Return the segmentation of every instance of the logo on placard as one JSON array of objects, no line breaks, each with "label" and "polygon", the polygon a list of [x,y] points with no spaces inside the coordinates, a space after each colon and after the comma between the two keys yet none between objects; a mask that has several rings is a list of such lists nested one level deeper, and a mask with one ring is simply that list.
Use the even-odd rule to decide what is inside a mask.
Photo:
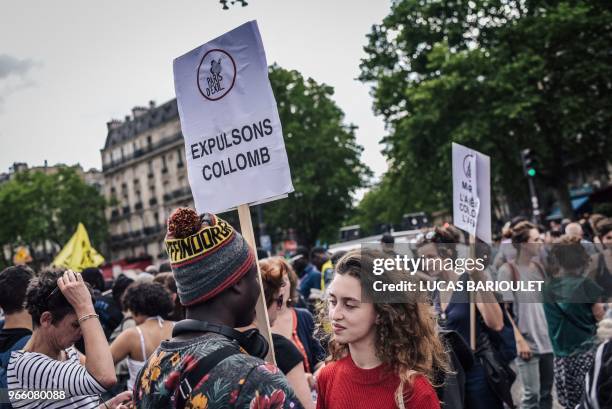
[{"label": "logo on placard", "polygon": [[471,162],[474,155],[473,154],[469,154],[464,157],[463,164],[463,169],[464,173],[467,178],[471,178],[472,177]]},{"label": "logo on placard", "polygon": [[197,74],[197,82],[198,88],[203,97],[211,101],[216,101],[222,98],[230,92],[234,85],[236,77],[236,65],[231,55],[226,51],[219,49],[212,49],[205,53],[198,67]]}]

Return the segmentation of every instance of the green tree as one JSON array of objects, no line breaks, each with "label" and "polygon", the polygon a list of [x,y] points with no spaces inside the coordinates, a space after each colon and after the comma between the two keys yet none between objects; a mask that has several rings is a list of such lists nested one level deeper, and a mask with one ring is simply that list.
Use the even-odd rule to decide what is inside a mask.
[{"label": "green tree", "polygon": [[526,185],[520,166],[520,149],[532,148],[540,163],[536,180],[542,189],[549,189],[560,203],[563,215],[571,215],[568,187],[569,174],[575,170],[604,172],[612,151],[609,139],[612,129],[612,60],[610,52],[612,41],[612,3],[603,1],[542,1],[476,0],[459,2],[405,0],[393,2],[391,13],[368,34],[367,56],[361,63],[361,80],[373,84],[374,110],[385,118],[390,133],[383,140],[390,165],[390,180],[406,210],[433,210],[450,207],[452,197],[450,150],[452,140],[492,156],[492,186],[494,199],[505,196],[514,211],[529,206]]},{"label": "green tree", "polygon": [[319,84],[310,78],[305,80],[299,72],[273,65],[268,72],[279,111],[295,191],[287,198],[264,205],[264,218],[268,231],[273,233],[291,228],[296,230],[300,243],[310,246],[318,240],[333,241],[337,239],[338,229],[350,215],[353,208],[352,196],[357,189],[364,186],[371,172],[359,159],[363,149],[355,140],[355,126],[343,124],[344,114],[332,99],[333,88],[324,84]]},{"label": "green tree", "polygon": [[361,200],[358,205],[349,224],[359,224],[362,232],[367,235],[372,234],[378,224],[383,223],[387,224],[389,223],[396,224],[401,222],[402,216],[405,212],[397,199],[397,195],[393,190],[395,185],[390,172],[387,172],[378,183],[371,187]]},{"label": "green tree", "polygon": [[[32,250],[36,248],[44,248],[46,240],[60,248],[67,242],[74,232],[79,222],[83,222],[87,229],[92,243],[99,251],[107,236],[107,224],[104,216],[105,200],[96,188],[85,183],[73,168],[63,167],[53,174],[47,174],[35,171],[28,171],[17,173],[14,178],[0,186],[0,245],[13,248],[18,245],[26,245]],[[11,263],[6,258],[4,264]],[[50,260],[38,260],[47,262]]]}]

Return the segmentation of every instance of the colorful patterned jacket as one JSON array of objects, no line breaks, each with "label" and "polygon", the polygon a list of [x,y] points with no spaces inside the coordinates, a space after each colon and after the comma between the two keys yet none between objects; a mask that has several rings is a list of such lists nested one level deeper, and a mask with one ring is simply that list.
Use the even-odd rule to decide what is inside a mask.
[{"label": "colorful patterned jacket", "polygon": [[[245,353],[238,353],[225,359],[218,364],[194,387],[185,404],[185,409],[219,409],[223,408],[248,409],[296,409],[302,407],[281,371],[275,366]],[[139,374],[134,387],[134,404],[137,409],[175,409],[179,383],[182,372],[192,370],[199,359],[204,359],[213,352],[223,347],[234,344],[238,348],[237,342],[216,334],[208,334],[188,341],[174,342],[166,341],[151,355]]]}]

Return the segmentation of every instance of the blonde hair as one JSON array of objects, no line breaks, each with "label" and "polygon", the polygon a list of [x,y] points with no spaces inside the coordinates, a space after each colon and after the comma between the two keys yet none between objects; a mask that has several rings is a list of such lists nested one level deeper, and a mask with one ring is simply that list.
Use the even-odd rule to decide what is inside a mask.
[{"label": "blonde hair", "polygon": [[603,341],[612,340],[612,318],[606,318],[602,320],[601,320],[598,325],[597,335],[599,339],[603,342]]}]

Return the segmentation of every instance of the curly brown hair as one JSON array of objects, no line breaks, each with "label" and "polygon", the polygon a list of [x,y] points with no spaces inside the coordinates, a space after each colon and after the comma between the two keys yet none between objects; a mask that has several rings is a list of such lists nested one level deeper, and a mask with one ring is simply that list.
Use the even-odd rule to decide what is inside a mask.
[{"label": "curly brown hair", "polygon": [[[59,323],[67,314],[74,313],[74,308],[67,300],[61,291],[59,291],[57,281],[64,274],[64,269],[49,269],[42,272],[39,276],[32,279],[29,283],[26,293],[26,308],[31,315],[34,328],[39,327],[42,314],[48,310],[52,316],[52,325]],[[91,294],[93,293],[88,285],[88,289]]]},{"label": "curly brown hair", "polygon": [[[436,381],[436,373],[450,373],[447,351],[437,333],[437,326],[431,306],[427,303],[414,301],[403,303],[374,303],[374,308],[378,317],[376,325],[376,355],[383,363],[388,364],[400,379],[400,384],[395,393],[396,403],[400,406],[405,397],[411,393],[412,383],[416,375],[423,375],[434,385]],[[385,258],[383,254],[375,250],[364,249],[350,251],[341,258],[335,268],[335,275],[348,275],[361,280],[362,272],[362,266],[372,265],[372,260],[376,258]],[[330,354],[327,361],[336,361],[348,355],[349,351],[348,344],[337,343],[333,336],[329,339],[328,346]]]},{"label": "curly brown hair", "polygon": [[164,317],[173,310],[173,304],[169,290],[160,283],[149,281],[140,281],[132,284],[127,288],[122,298],[122,304],[124,308],[129,309],[132,313],[149,317],[161,316]]}]

